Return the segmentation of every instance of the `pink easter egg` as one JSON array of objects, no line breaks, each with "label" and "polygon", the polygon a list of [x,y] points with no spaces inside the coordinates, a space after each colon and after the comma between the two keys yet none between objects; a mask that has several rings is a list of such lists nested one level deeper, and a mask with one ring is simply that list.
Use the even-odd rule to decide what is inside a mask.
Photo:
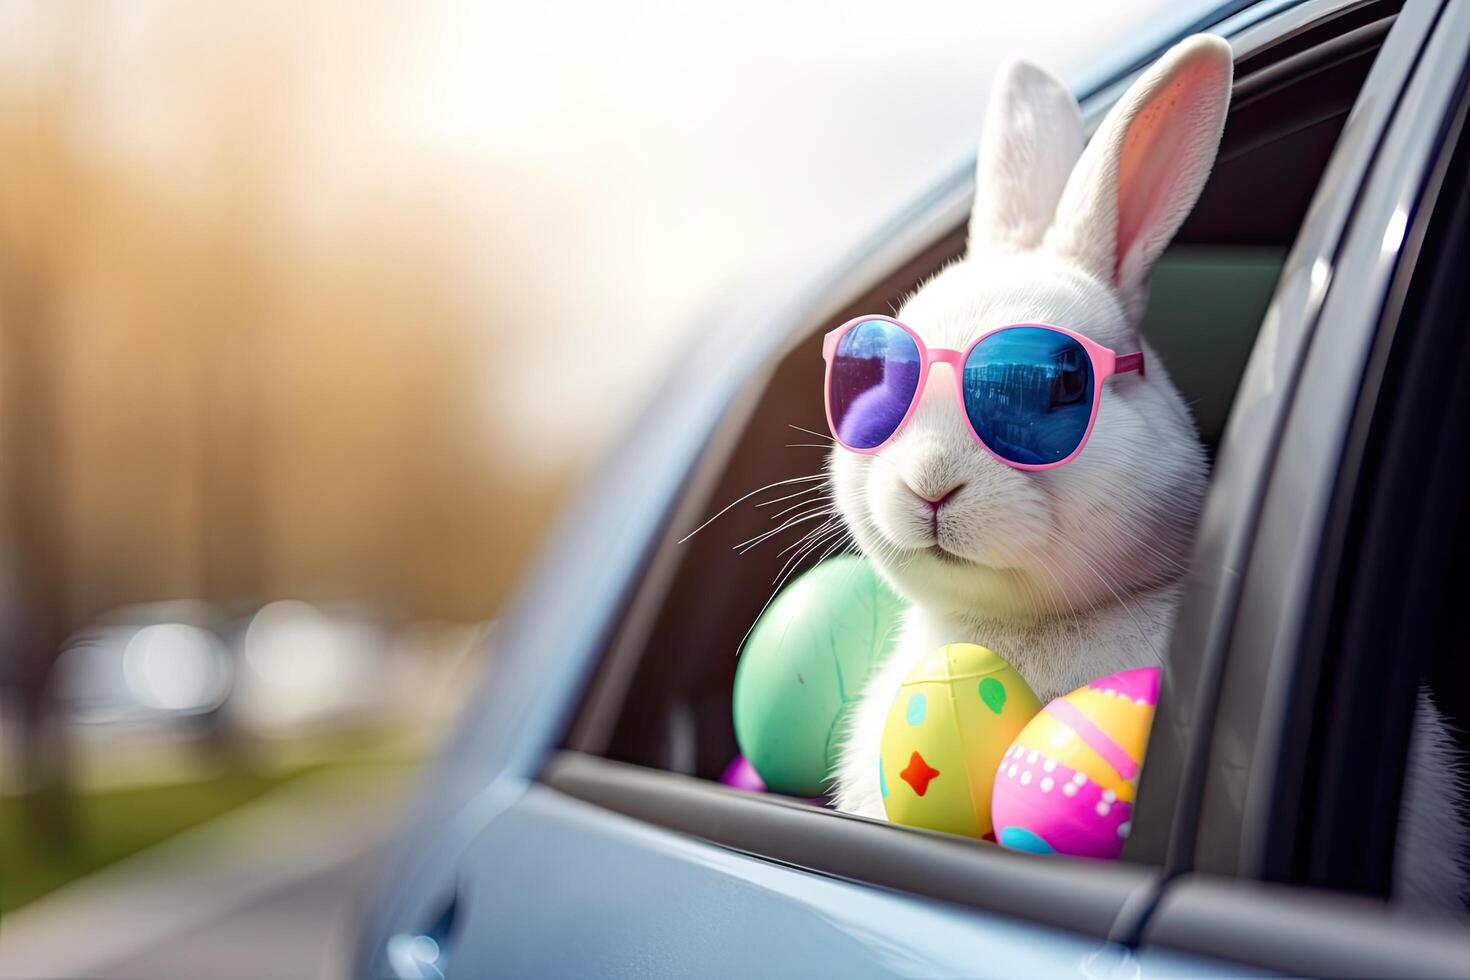
[{"label": "pink easter egg", "polygon": [[998,843],[1011,849],[1108,859],[1117,857],[1131,829],[1131,818],[1143,756],[1156,705],[1159,680],[1159,668],[1141,668],[1103,677],[1050,703],[1025,726],[1003,758],[992,790],[992,818]]}]

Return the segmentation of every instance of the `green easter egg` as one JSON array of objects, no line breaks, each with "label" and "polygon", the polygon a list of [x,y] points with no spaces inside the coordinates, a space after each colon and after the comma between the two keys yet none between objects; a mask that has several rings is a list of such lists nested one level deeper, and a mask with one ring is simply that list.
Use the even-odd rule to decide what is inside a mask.
[{"label": "green easter egg", "polygon": [[772,791],[804,798],[825,793],[834,766],[846,712],[857,702],[873,669],[893,647],[904,603],[861,557],[842,556],[821,563],[785,587],[756,623],[740,655],[734,686],[734,726],[740,750]]}]

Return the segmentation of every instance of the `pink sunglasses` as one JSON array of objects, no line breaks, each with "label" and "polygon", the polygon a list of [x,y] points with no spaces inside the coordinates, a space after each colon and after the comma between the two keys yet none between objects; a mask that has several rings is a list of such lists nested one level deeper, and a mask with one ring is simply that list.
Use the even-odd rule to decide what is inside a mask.
[{"label": "pink sunglasses", "polygon": [[1102,383],[1113,374],[1144,370],[1144,353],[1120,355],[1073,331],[1051,325],[1027,323],[1004,326],[984,334],[964,350],[928,349],[913,329],[887,316],[862,316],[844,324],[824,336],[826,413],[831,434],[844,449],[861,454],[875,454],[893,439],[912,418],[935,362],[948,364],[953,371],[959,403],[974,439],[995,459],[1021,470],[1049,470],[1073,460],[1085,446],[1097,417]]}]

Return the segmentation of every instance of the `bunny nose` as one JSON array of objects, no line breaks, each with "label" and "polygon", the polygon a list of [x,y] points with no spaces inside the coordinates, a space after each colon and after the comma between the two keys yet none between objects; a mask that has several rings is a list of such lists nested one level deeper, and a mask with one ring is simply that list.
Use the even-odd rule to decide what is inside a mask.
[{"label": "bunny nose", "polygon": [[944,503],[962,489],[966,484],[959,483],[941,492],[936,496],[927,495],[914,491],[917,496],[926,503],[932,513],[937,513]]}]

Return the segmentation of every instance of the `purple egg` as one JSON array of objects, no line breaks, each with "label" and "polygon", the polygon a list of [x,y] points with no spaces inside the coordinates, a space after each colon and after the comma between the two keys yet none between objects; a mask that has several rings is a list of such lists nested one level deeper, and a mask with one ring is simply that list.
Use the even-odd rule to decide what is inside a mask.
[{"label": "purple egg", "polygon": [[739,790],[753,792],[764,792],[767,788],[758,773],[743,755],[737,755],[727,766],[723,772],[720,781],[725,785]]}]

